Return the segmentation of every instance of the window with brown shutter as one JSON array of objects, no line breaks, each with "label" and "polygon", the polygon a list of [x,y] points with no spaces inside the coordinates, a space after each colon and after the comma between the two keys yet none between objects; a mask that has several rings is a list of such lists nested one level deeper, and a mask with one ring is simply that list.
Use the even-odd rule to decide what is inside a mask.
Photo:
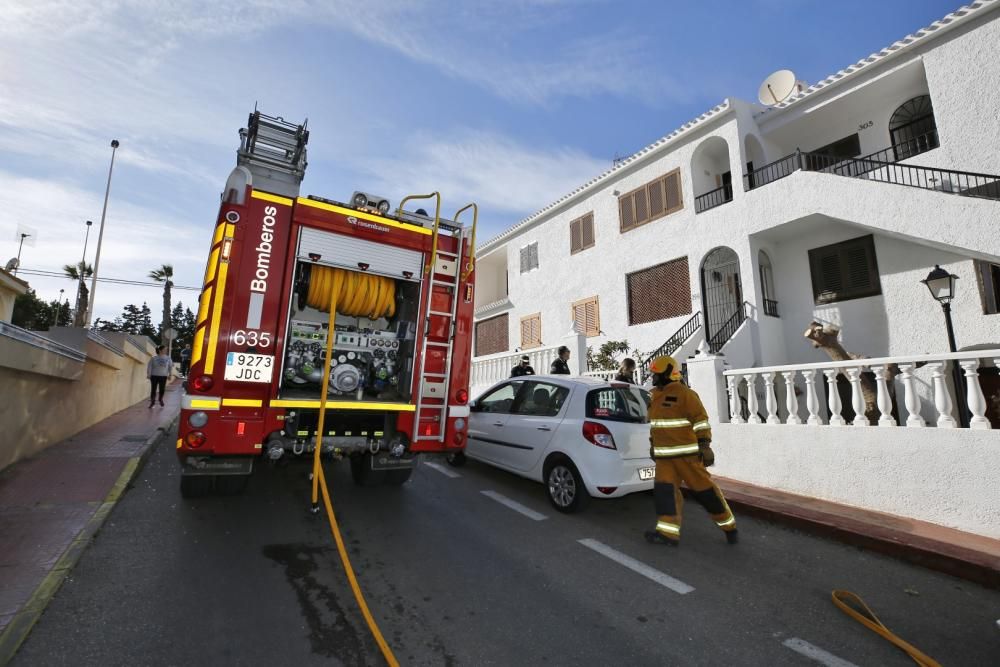
[{"label": "window with brown shutter", "polygon": [[481,356],[509,351],[509,319],[507,313],[475,323],[475,356]]},{"label": "window with brown shutter", "polygon": [[521,343],[520,345],[522,349],[528,349],[538,347],[542,344],[541,337],[541,313],[537,313],[521,318]]},{"label": "window with brown shutter", "polygon": [[593,213],[589,213],[570,222],[571,255],[588,248],[592,247],[595,243]]},{"label": "window with brown shutter", "polygon": [[683,257],[627,275],[627,295],[630,325],[636,325],[679,316],[692,314],[692,306],[688,257]]},{"label": "window with brown shutter", "polygon": [[539,264],[538,257],[538,244],[535,242],[520,248],[520,273],[524,273],[538,268]]},{"label": "window with brown shutter", "polygon": [[876,259],[873,236],[869,235],[830,245],[808,251],[815,304],[820,305],[882,294]]},{"label": "window with brown shutter", "polygon": [[619,197],[620,228],[623,232],[683,209],[683,200],[681,188],[680,172],[678,168],[661,177]]},{"label": "window with brown shutter", "polygon": [[574,324],[574,329],[587,337],[600,335],[600,327],[598,297],[594,296],[572,303],[572,317]]}]

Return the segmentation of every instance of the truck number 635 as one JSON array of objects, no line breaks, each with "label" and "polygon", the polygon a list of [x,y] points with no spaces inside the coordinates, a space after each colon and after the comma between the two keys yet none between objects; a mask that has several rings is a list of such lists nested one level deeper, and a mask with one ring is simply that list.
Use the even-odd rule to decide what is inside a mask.
[{"label": "truck number 635", "polygon": [[241,330],[235,331],[232,335],[232,343],[238,346],[246,345],[252,347],[268,347],[271,343],[271,334],[268,332],[253,330]]}]

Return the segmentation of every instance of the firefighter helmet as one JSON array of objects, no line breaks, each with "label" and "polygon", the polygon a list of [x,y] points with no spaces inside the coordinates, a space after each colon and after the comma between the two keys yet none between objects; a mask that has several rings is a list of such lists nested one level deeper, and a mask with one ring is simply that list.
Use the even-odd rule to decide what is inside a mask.
[{"label": "firefighter helmet", "polygon": [[663,355],[654,359],[651,363],[649,369],[652,374],[666,374],[667,378],[672,381],[678,381],[682,379],[680,370],[680,366],[673,357],[667,355]]}]

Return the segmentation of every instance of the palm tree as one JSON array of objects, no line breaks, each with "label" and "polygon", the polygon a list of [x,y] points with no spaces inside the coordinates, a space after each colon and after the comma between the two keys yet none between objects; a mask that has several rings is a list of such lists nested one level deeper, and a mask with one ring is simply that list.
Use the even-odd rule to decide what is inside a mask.
[{"label": "palm tree", "polygon": [[160,332],[161,336],[161,342],[165,343],[162,338],[165,331],[171,327],[171,294],[173,270],[172,265],[164,264],[159,268],[149,272],[148,277],[155,281],[164,283],[162,320]]},{"label": "palm tree", "polygon": [[67,264],[63,266],[64,275],[72,280],[77,281],[78,287],[76,305],[76,310],[73,321],[73,327],[82,327],[86,321],[87,310],[89,305],[89,290],[86,285],[86,279],[93,275],[93,269],[91,265],[82,261],[74,265]]}]

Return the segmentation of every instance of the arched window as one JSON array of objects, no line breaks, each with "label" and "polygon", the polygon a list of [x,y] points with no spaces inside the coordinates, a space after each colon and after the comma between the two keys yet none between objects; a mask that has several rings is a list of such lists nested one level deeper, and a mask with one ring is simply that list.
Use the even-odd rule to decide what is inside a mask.
[{"label": "arched window", "polygon": [[774,317],[778,317],[777,302],[775,295],[772,264],[770,259],[765,251],[760,250],[758,254],[758,267],[763,300],[763,307],[765,314]]},{"label": "arched window", "polygon": [[896,109],[890,118],[889,129],[896,160],[901,160],[937,148],[939,144],[931,101],[929,95],[922,95],[909,100]]}]

